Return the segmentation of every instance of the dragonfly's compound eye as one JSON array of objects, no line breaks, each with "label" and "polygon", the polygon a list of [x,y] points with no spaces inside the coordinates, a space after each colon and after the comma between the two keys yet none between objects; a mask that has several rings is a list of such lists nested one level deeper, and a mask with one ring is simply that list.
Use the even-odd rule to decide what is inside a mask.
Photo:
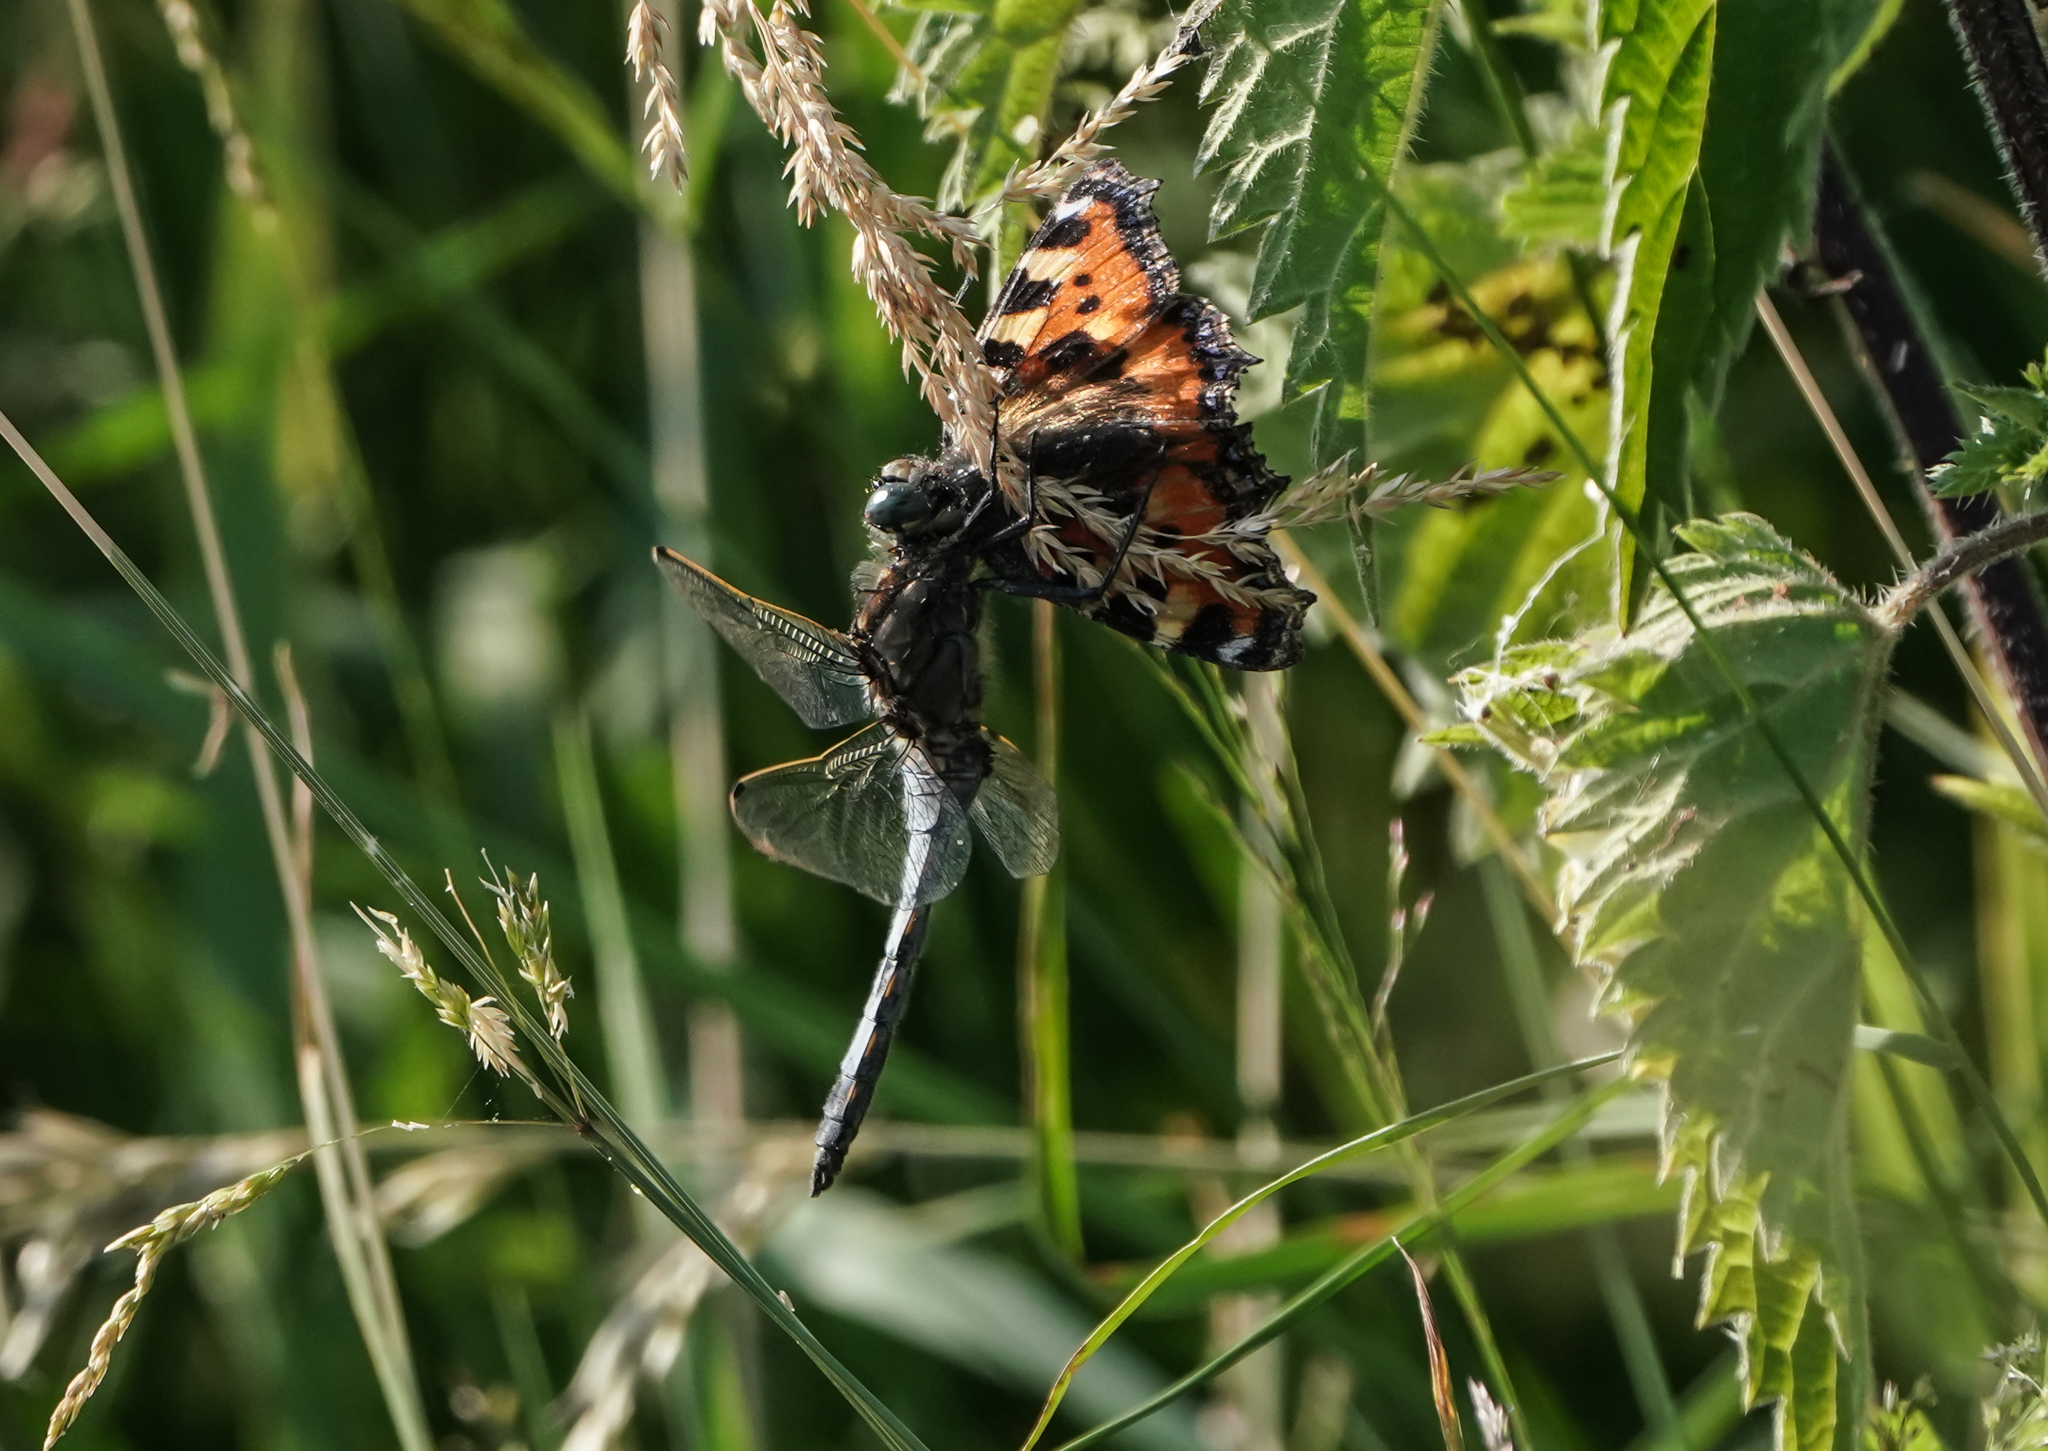
[{"label": "dragonfly's compound eye", "polygon": [[885,467],[878,476],[864,509],[865,520],[872,527],[890,533],[914,532],[933,518],[934,502],[914,472],[912,461],[900,460]]}]

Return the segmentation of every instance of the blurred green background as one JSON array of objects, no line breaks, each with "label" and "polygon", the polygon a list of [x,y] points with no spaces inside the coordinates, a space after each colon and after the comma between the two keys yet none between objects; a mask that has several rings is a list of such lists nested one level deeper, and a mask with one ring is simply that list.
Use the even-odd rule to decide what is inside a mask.
[{"label": "blurred green background", "polygon": [[[201,94],[150,3],[104,0],[94,8],[254,650],[290,642],[324,771],[421,881],[475,876],[476,852],[541,878],[578,996],[570,1048],[605,1082],[585,904],[564,816],[560,732],[584,719],[672,1108],[690,1114],[692,1011],[726,1001],[742,1029],[749,1118],[811,1119],[859,1009],[885,915],[850,892],[760,859],[728,837],[738,949],[725,974],[682,946],[666,600],[647,550],[679,529],[654,491],[642,254],[680,226],[694,264],[706,514],[694,543],[738,586],[829,623],[846,618],[865,482],[885,459],[935,447],[935,427],[849,271],[845,224],[801,228],[786,206],[781,151],[680,27],[670,46],[693,107],[688,210],[627,204],[634,121],[620,12],[609,3],[514,4],[541,100],[492,82],[495,6],[451,0],[241,0],[201,13],[257,149],[261,209],[230,192]],[[134,1135],[203,1138],[297,1125],[284,919],[238,734],[211,775],[195,776],[208,702],[172,677],[186,662],[26,471],[0,466],[0,1112],[61,1111]],[[1050,1373],[1121,1273],[1183,1241],[1238,1179],[1128,1162],[1083,1164],[1084,1267],[1045,1242],[1014,1151],[872,1153],[824,1204],[780,1221],[766,1258],[825,1339],[935,1447],[1015,1444]],[[1198,735],[1131,646],[1078,618],[1060,618],[1073,1118],[1082,1131],[1228,1142],[1244,1124],[1234,1058],[1240,869],[1188,779],[1222,780]],[[62,0],[0,5],[0,403],[190,620],[210,618],[161,403]],[[307,1179],[173,1258],[73,1445],[355,1448],[392,1439]],[[1365,964],[1385,948],[1387,828],[1398,817],[1434,910],[1392,997],[1393,1036],[1418,1107],[1528,1071],[1483,893],[1442,780],[1403,762],[1401,721],[1342,647],[1321,637],[1289,682],[1288,716],[1343,922]],[[595,1161],[552,1139],[447,1232],[395,1252],[433,1434],[449,1448],[556,1444],[547,1408],[633,1271],[661,1243]],[[1672,1205],[1641,1127],[1606,1154],[1603,1184],[1473,1226],[1466,1247],[1544,1450],[1629,1446],[1643,1430],[1581,1228],[1615,1221],[1671,1379],[1702,1418],[1699,1445],[1765,1445],[1768,1420],[1736,1413],[1722,1334],[1692,1328],[1693,1288],[1669,1275]],[[2040,352],[2048,308],[1938,5],[1906,0],[1895,29],[1832,106],[1835,136],[1938,322],[1957,375],[2007,381]],[[1227,1388],[1117,1444],[1401,1448],[1437,1442],[1412,1288],[1398,1266],[1370,1276],[1286,1337],[1276,1444],[1255,1389]],[[985,861],[941,912],[877,1119],[967,1127],[1021,1123],[1015,886]],[[365,1121],[535,1117],[525,1093],[488,1078],[376,954],[346,904],[392,905],[381,879],[324,829],[315,868],[319,942]],[[1981,1037],[1982,922],[2040,884],[2040,867],[1926,787],[1941,762],[1888,732],[1878,782],[1875,862],[1898,915],[1967,1034]],[[863,1446],[867,1434],[791,1348],[718,1293],[629,1433],[640,1446]],[[1887,582],[1891,562],[1773,354],[1752,345],[1719,415],[1723,487],[1854,584]],[[18,1134],[0,1158],[8,1332],[31,1351],[0,1385],[0,1447],[29,1446],[129,1266],[89,1263],[32,1342],[23,1317],[37,1269],[17,1252],[76,1229]],[[1879,1374],[1964,1390],[1984,1337],[1926,1245],[1924,1207],[1871,1192]],[[1207,242],[1208,179],[1192,174],[1201,121],[1193,72],[1115,134],[1124,161],[1158,179],[1163,232],[1198,284],[1241,304],[1246,241]],[[848,4],[819,0],[833,96],[895,187],[934,195],[947,155],[888,94],[896,62]],[[1895,453],[1824,305],[1780,302],[1909,535],[1924,541]],[[1389,639],[1420,690],[1486,648],[1492,622],[1403,613],[1406,550],[1437,518],[1392,525],[1380,539]],[[1192,1290],[1132,1325],[1090,1419],[1198,1359],[1224,1305]],[[1461,166],[1508,141],[1453,28],[1439,57],[1414,161]],[[1326,1142],[1352,1129],[1309,998],[1289,987],[1280,1136]],[[717,660],[729,777],[823,746],[731,658]],[[1355,1235],[1397,1186],[1331,1179],[1283,1201],[1304,1255],[1266,1278],[1292,1286],[1323,1265],[1306,1230]],[[993,606],[989,720],[1021,744],[1033,741],[1030,614]],[[1080,53],[1054,104],[1055,129],[1124,77],[1133,44]],[[1901,686],[1960,723],[1962,691],[1923,631],[1900,654]],[[1464,459],[1388,399],[1384,461],[1446,470]],[[1541,948],[1568,1044],[1609,1041],[1547,937]],[[537,109],[575,104],[603,118],[611,146],[573,149]],[[1279,410],[1259,435],[1282,468],[1306,461],[1299,420]],[[1156,14],[1111,0],[1100,34],[1158,41]],[[1513,39],[1509,53],[1535,90],[1556,84],[1547,50]],[[1465,1329],[1440,1305],[1454,1364],[1476,1367]],[[2022,1094],[2040,1073],[1993,1057]],[[722,1171],[682,1156],[709,1193]]]}]

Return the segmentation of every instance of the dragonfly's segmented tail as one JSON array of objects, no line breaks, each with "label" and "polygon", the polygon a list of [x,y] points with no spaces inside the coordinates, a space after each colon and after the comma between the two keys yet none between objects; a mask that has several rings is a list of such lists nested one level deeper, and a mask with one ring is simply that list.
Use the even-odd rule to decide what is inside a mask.
[{"label": "dragonfly's segmented tail", "polygon": [[874,977],[864,1013],[826,1102],[817,1134],[811,1193],[815,1197],[833,1184],[867,1112],[899,1022],[906,1007],[931,917],[931,903],[897,909],[892,919],[884,953]]}]

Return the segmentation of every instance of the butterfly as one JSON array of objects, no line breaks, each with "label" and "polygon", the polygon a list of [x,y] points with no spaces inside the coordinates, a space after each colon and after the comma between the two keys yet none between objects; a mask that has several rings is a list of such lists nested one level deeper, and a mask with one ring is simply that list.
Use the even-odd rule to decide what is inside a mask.
[{"label": "butterfly", "polygon": [[1287,481],[1268,468],[1233,409],[1239,375],[1257,360],[1236,347],[1225,318],[1209,301],[1183,291],[1149,201],[1157,186],[1106,160],[1081,172],[1025,248],[977,337],[998,386],[995,480],[976,466],[966,439],[950,438],[937,458],[898,458],[879,471],[863,510],[880,552],[858,587],[854,620],[843,633],[747,595],[678,553],[657,548],[656,560],[677,592],[811,726],[822,729],[872,722],[820,756],[750,774],[732,788],[734,821],[762,853],[856,888],[893,909],[865,1011],[823,1110],[812,1177],[814,1196],[833,1183],[866,1113],[913,981],[934,903],[958,887],[977,831],[1012,876],[1042,875],[1058,856],[1057,797],[1021,753],[983,725],[979,629],[988,592],[1054,600],[1160,648],[1242,670],[1282,669],[1299,659],[1310,594],[1289,582],[1268,537],[1271,506]]}]

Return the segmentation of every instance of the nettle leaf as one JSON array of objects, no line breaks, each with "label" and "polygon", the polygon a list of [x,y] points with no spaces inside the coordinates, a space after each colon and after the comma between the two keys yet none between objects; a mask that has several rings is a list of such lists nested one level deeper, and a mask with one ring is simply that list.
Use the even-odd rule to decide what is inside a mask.
[{"label": "nettle leaf", "polygon": [[900,6],[923,11],[909,51],[933,86],[926,98],[933,138],[956,137],[956,148],[941,185],[939,203],[943,209],[962,210],[994,191],[1014,165],[1025,165],[1036,159],[1070,27],[1083,0],[895,0]]},{"label": "nettle leaf", "polygon": [[2027,387],[1955,386],[1957,391],[1981,409],[1978,430],[1942,465],[1931,472],[1930,481],[1938,495],[1951,497],[2008,489],[2013,490],[2023,504],[2032,504],[2043,477],[2048,475],[2048,368],[2036,363],[2025,370]]},{"label": "nettle leaf", "polygon": [[1828,5],[1722,4],[1716,21],[1711,94],[1698,167],[1710,206],[1713,247],[1710,316],[1688,378],[1673,378],[1674,387],[1694,382],[1711,409],[1718,401],[1727,369],[1750,335],[1757,292],[1776,274],[1784,242],[1809,227],[1829,76],[1836,61]]},{"label": "nettle leaf", "polygon": [[1202,94],[1216,108],[1196,162],[1225,172],[1210,216],[1213,236],[1264,225],[1249,304],[1253,321],[1302,305],[1285,379],[1286,397],[1319,391],[1313,444],[1320,463],[1356,446],[1364,411],[1370,321],[1384,220],[1384,189],[1414,130],[1441,16],[1443,0],[1229,0],[1210,28],[1215,51]]},{"label": "nettle leaf", "polygon": [[[1603,243],[1617,264],[1619,295],[1611,340],[1616,385],[1614,447],[1610,460],[1609,486],[1631,508],[1643,503],[1648,479],[1654,351],[1661,312],[1700,155],[1714,60],[1716,13],[1715,0],[1603,0],[1594,23],[1599,44],[1612,47],[1601,95],[1602,113],[1610,129],[1618,194]],[[1621,538],[1621,575],[1626,580],[1630,542]]]},{"label": "nettle leaf", "polygon": [[1502,196],[1500,204],[1506,235],[1523,241],[1560,244],[1587,249],[1597,246],[1602,236],[1614,179],[1606,134],[1599,128],[1580,121],[1555,147],[1530,160],[1521,179]]},{"label": "nettle leaf", "polygon": [[[1578,961],[1602,977],[1601,1008],[1629,1020],[1633,1072],[1665,1084],[1665,1164],[1686,1178],[1681,1250],[1703,1252],[1701,1320],[1733,1322],[1743,1349],[1745,1388],[1752,1398],[1779,1402],[1781,1447],[1826,1447],[1835,1428],[1838,1352],[1859,1376],[1865,1336],[1864,1281],[1849,1163],[1850,1066],[1859,997],[1859,909],[1846,871],[1687,620],[1659,581],[1628,634],[1609,627],[1518,649],[1457,678],[1466,716],[1512,764],[1537,776],[1546,794],[1539,829],[1565,860],[1557,883],[1566,939]],[[1755,516],[1732,515],[1679,527],[1691,551],[1669,561],[1673,576],[1848,840],[1864,842],[1877,717],[1893,637],[1847,590]]]}]

